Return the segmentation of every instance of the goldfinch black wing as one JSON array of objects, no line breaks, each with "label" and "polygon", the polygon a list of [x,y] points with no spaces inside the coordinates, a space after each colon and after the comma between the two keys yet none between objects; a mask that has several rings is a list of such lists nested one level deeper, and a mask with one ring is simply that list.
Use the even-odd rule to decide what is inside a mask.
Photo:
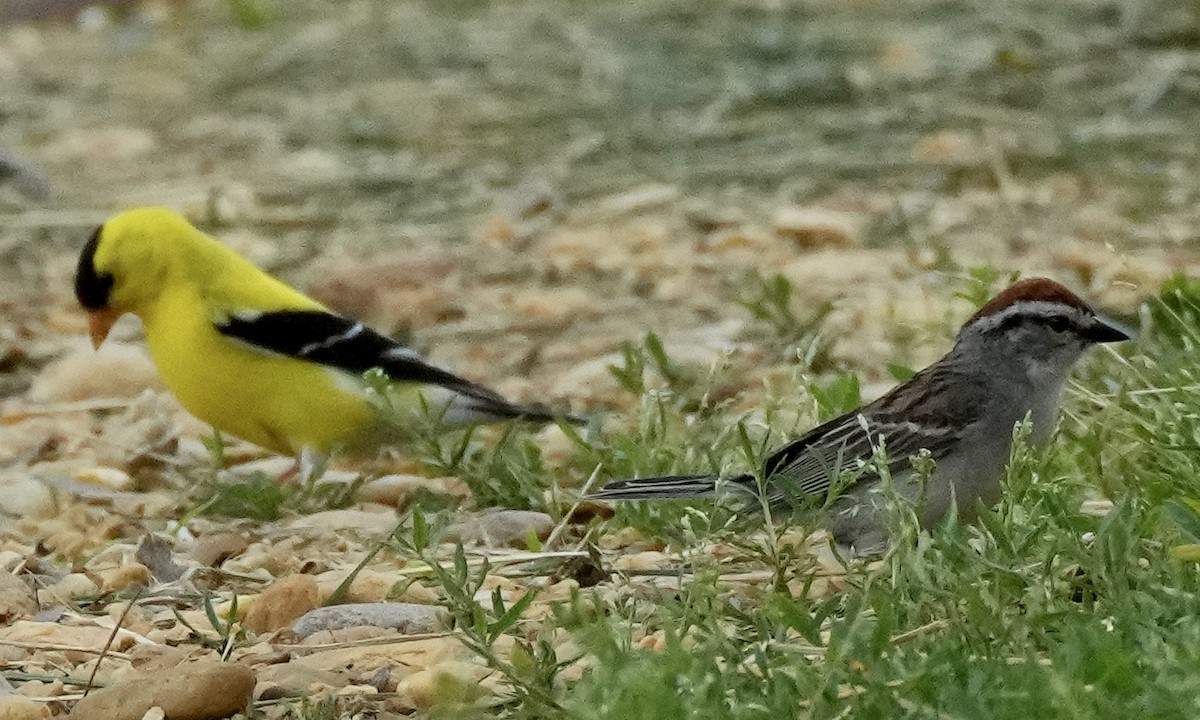
[{"label": "goldfinch black wing", "polygon": [[215,321],[215,327],[222,335],[260,350],[337,369],[356,376],[378,367],[393,382],[432,385],[447,389],[461,396],[458,409],[488,417],[511,418],[521,417],[537,421],[549,421],[553,416],[542,408],[513,405],[495,392],[425,362],[412,350],[354,320],[324,310],[299,310],[254,311],[244,310],[229,312]]}]

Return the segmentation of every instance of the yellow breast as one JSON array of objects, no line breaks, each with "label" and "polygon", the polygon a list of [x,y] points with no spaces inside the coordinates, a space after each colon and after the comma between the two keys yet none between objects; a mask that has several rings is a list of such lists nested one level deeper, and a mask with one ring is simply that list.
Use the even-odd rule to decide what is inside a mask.
[{"label": "yellow breast", "polygon": [[210,318],[195,310],[204,305],[193,287],[184,285],[164,291],[152,308],[141,312],[148,347],[165,385],[189,412],[218,429],[282,454],[295,454],[305,447],[325,453],[354,439],[354,435],[373,424],[375,413],[365,399],[357,379],[323,366],[266,353],[219,334]]}]

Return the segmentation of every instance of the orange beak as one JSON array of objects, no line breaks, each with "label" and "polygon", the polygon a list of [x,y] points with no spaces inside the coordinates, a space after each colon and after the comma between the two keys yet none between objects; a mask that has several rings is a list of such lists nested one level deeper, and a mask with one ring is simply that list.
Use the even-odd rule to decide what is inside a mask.
[{"label": "orange beak", "polygon": [[113,325],[122,314],[109,309],[101,309],[88,311],[89,331],[94,348],[98,349],[107,337]]}]

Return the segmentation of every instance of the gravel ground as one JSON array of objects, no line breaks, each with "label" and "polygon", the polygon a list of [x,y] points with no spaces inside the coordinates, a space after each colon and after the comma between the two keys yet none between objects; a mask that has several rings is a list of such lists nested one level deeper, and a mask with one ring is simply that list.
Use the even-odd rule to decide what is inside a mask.
[{"label": "gravel ground", "polygon": [[[74,3],[49,3],[32,19],[15,3],[0,18],[0,389],[0,663],[23,700],[0,697],[9,718],[65,713],[88,684],[135,683],[151,708],[187,685],[201,697],[254,695],[264,713],[285,713],[291,698],[337,692],[381,713],[408,714],[469,686],[486,698],[505,696],[505,681],[463,646],[436,612],[442,589],[427,566],[392,548],[366,559],[418,495],[460,502],[458,537],[495,564],[476,594],[516,602],[532,583],[542,590],[523,617],[532,622],[582,583],[569,574],[515,570],[576,560],[586,531],[550,500],[523,511],[489,509],[463,478],[441,477],[404,452],[383,465],[384,478],[360,486],[349,467],[332,474],[357,500],[346,507],[293,506],[275,521],[214,519],[199,512],[194,479],[208,472],[207,430],[160,392],[135,324],[122,324],[104,353],[93,353],[70,289],[76,254],[96,222],[134,205],[168,204],[258,263],[336,307],[412,343],[438,362],[522,401],[560,400],[619,429],[635,426],[640,398],[611,374],[624,346],[655,332],[674,361],[702,375],[719,366],[710,392],[736,413],[755,407],[780,381],[857,372],[870,395],[892,383],[889,365],[918,367],[941,354],[981,288],[1016,273],[1049,274],[1117,312],[1128,312],[1174,273],[1194,274],[1200,262],[1200,137],[1194,131],[1200,92],[1196,12],[1167,3],[1017,3],[1004,12],[987,2],[699,2],[327,3],[279,2],[264,27],[246,28],[230,11],[257,3],[185,2],[117,3],[72,17]],[[678,558],[611,526],[592,538],[621,570],[664,570]],[[369,622],[354,614],[298,638],[291,623],[327,600],[363,561],[341,601],[397,603]],[[533,436],[548,463],[571,456],[571,442],[555,427]],[[225,458],[242,469],[277,470],[278,461],[234,443]],[[572,464],[552,473],[555,487],[580,487],[590,471]],[[79,707],[77,717],[114,717],[98,693]],[[829,579],[807,590],[817,595],[838,589],[836,562],[820,557]],[[749,565],[732,582],[752,587],[767,580]],[[227,626],[236,596],[240,631]]]}]

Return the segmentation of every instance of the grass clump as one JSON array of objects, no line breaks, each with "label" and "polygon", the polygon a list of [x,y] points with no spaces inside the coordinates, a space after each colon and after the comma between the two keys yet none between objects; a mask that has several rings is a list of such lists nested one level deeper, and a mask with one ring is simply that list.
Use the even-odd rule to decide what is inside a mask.
[{"label": "grass clump", "polygon": [[264,522],[275,521],[289,514],[306,514],[351,506],[364,479],[360,478],[353,482],[321,482],[322,468],[300,483],[282,482],[270,474],[258,471],[232,478],[221,477],[226,464],[224,438],[218,430],[205,441],[211,458],[206,468],[197,469],[193,495],[196,508],[192,511],[193,515],[232,518],[243,518]]},{"label": "grass clump", "polygon": [[831,353],[832,344],[824,333],[824,323],[835,307],[833,301],[826,301],[808,312],[801,311],[791,281],[777,273],[769,276],[753,275],[746,282],[747,289],[738,302],[765,331],[764,344],[779,353],[781,357],[797,363],[813,372],[825,372],[835,368],[836,364]]},{"label": "grass clump", "polygon": [[[490,629],[519,638],[525,655],[535,658],[535,640],[566,630],[584,653],[582,676],[570,683],[555,675],[569,664],[537,659],[538,676],[522,676],[516,660],[508,660],[514,683],[535,681],[539,690],[504,707],[500,716],[618,720],[645,718],[865,718],[1192,717],[1200,689],[1200,573],[1195,554],[1200,542],[1199,462],[1200,416],[1194,410],[1194,348],[1200,344],[1200,288],[1179,283],[1147,307],[1144,335],[1136,344],[1090,355],[1076,375],[1059,435],[1046,449],[1029,448],[1019,427],[1004,498],[968,526],[952,516],[930,532],[917,532],[911,515],[899,511],[892,522],[897,540],[882,562],[853,561],[837,579],[784,538],[803,515],[773,526],[760,517],[699,502],[620,505],[610,527],[633,525],[651,537],[662,537],[681,560],[671,580],[618,571],[595,590],[581,590],[537,628],[506,622],[515,605],[477,603],[468,592],[447,593],[478,640],[496,645]],[[738,422],[716,412],[685,415],[669,391],[646,391],[637,427],[605,435],[587,457],[617,474],[753,468],[783,437],[770,431],[779,402]],[[807,406],[796,414],[818,418],[851,408],[861,399],[852,377],[807,383]],[[445,588],[474,586],[458,559],[437,581]]]}]

